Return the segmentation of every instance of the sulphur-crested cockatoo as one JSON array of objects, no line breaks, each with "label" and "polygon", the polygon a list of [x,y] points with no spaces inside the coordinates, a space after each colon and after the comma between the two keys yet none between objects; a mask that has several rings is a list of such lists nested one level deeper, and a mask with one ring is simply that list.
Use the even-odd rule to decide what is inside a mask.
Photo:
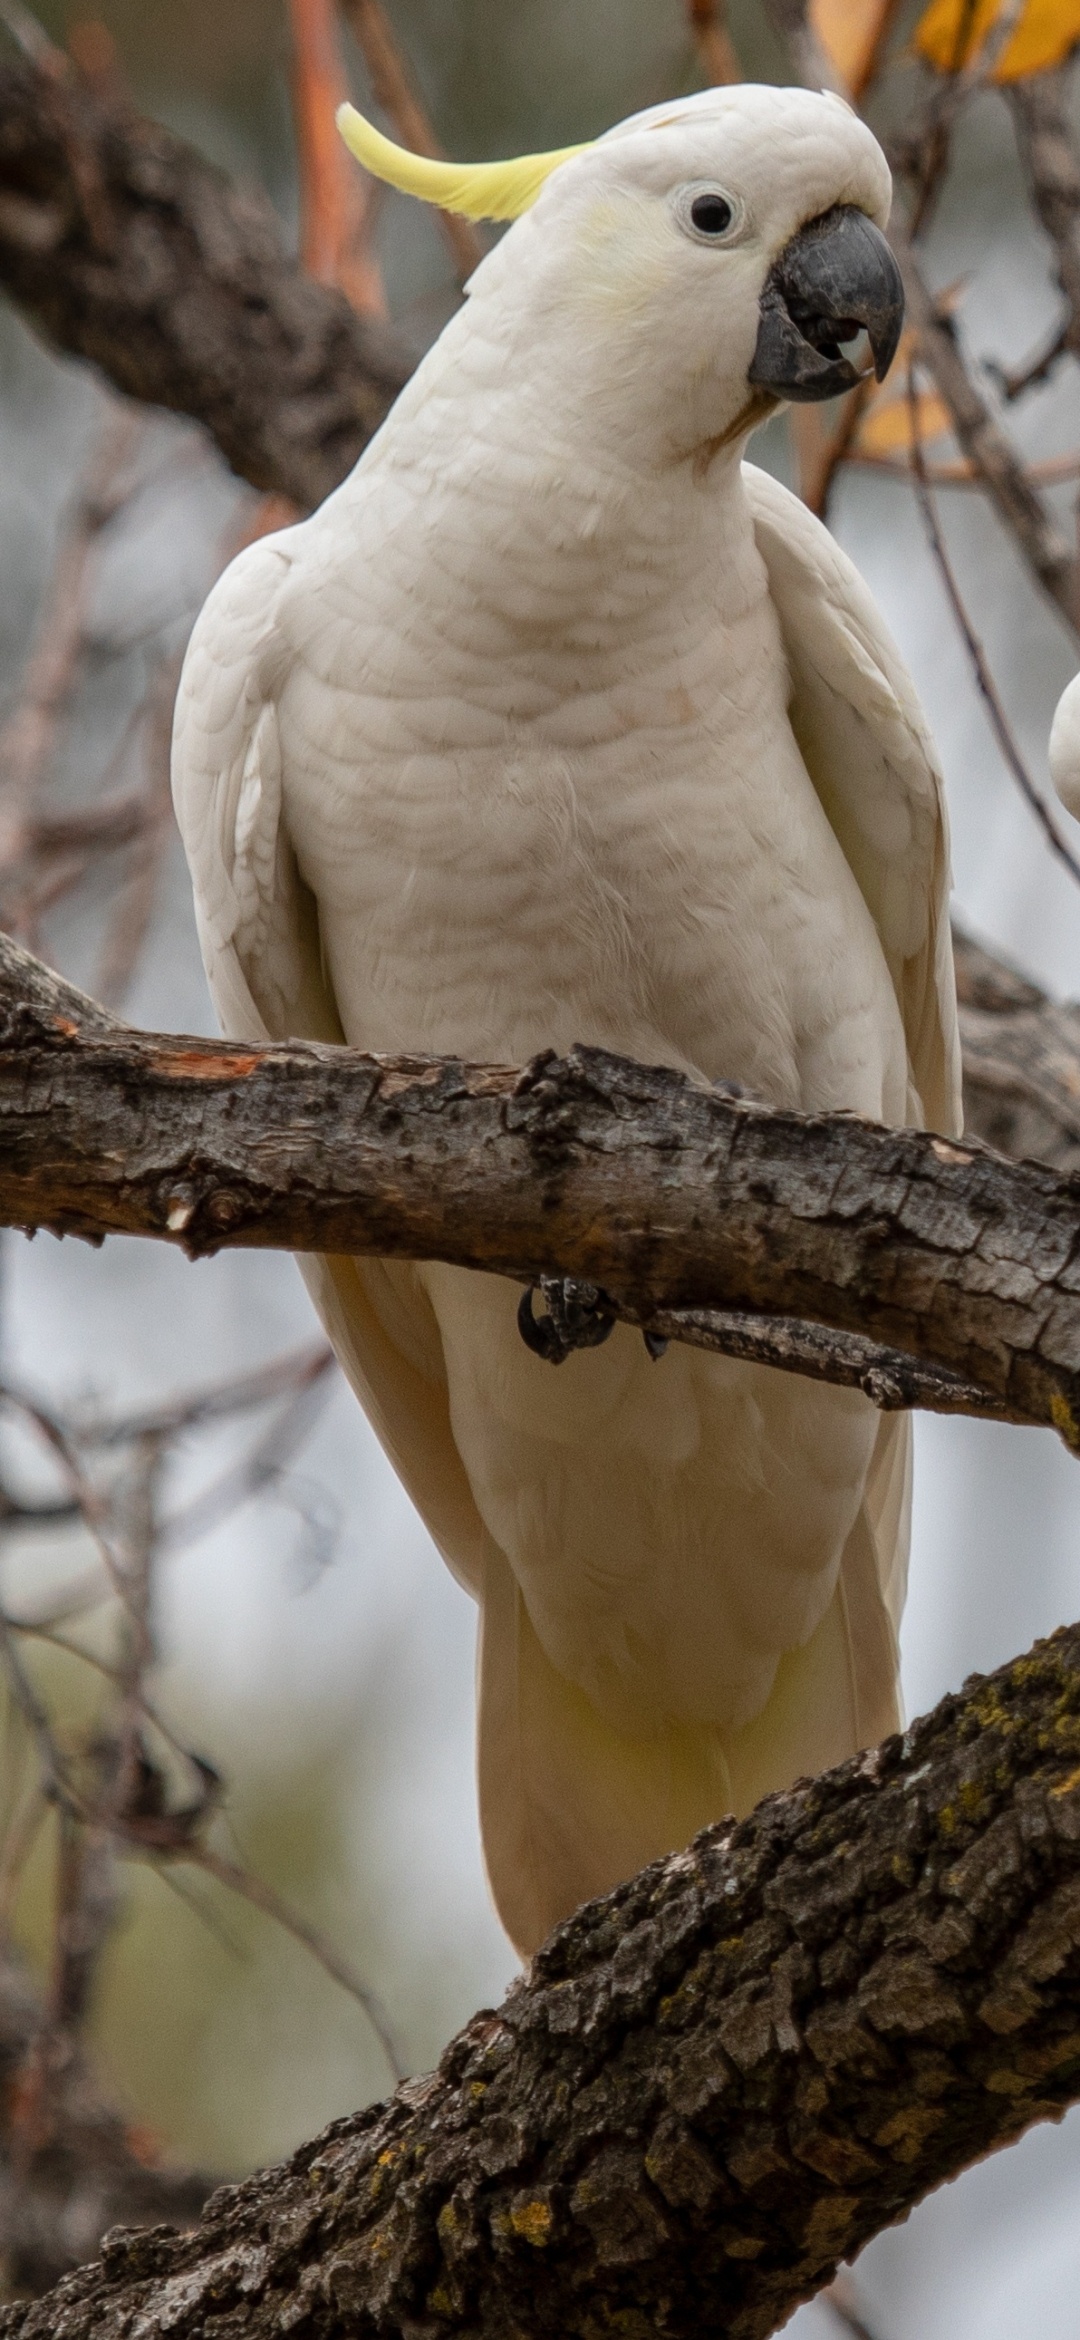
[{"label": "sulphur-crested cockatoo", "polygon": [[1059,799],[1074,818],[1080,819],[1080,676],[1076,676],[1066,688],[1059,699],[1052,725],[1049,743],[1049,759],[1051,774]]},{"label": "sulphur-crested cockatoo", "polygon": [[[879,374],[895,351],[903,301],[883,229],[891,182],[875,137],[838,98],[798,90],[746,86],[712,91],[637,115],[588,146],[502,165],[455,167],[407,157],[346,108],[343,133],[368,166],[416,194],[513,224],[347,480],[310,519],[244,550],[215,588],[195,628],[178,699],[174,783],[211,989],[226,1030],[513,1062],[585,1041],[792,1107],[958,1129],[959,1092],[941,780],[912,686],[856,571],[800,501],[742,459],[749,430],[784,399],[830,396],[856,377],[840,346],[866,327]],[[444,1557],[481,1606],[479,1782],[487,1870],[504,1925],[526,1955],[560,1917],[721,1816],[879,1739],[897,1720],[897,1643],[908,1543],[909,1429],[855,1393],[672,1345],[658,1362],[628,1327],[552,1369],[519,1336],[517,1286],[450,1267],[326,1258],[304,1271],[345,1370]]]}]

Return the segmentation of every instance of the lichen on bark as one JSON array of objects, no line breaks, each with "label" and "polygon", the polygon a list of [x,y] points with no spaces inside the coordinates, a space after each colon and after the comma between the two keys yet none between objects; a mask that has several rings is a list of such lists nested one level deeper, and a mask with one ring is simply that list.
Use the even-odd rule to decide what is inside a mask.
[{"label": "lichen on bark", "polygon": [[284,2166],[218,2191],[194,2233],[133,2232],[108,2238],[101,2263],[73,2274],[46,2300],[0,2312],[2,2340],[151,2340],[151,2335],[339,2340],[366,2333],[410,2340],[597,2340],[597,2334],[694,2340],[704,2331],[762,2340],[850,2254],[944,2179],[1080,2097],[1080,1628],[1069,1628],[989,1678],[980,1678],[885,1746],[763,1803],[747,1821],[721,1823],[557,1930],[499,2010],[475,2016],[429,2079],[407,2083],[390,2103],[338,2122]]}]

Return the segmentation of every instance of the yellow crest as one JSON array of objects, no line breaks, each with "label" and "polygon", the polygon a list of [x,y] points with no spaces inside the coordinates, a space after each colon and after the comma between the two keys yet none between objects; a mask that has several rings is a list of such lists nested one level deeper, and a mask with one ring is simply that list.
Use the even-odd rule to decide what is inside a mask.
[{"label": "yellow crest", "polygon": [[348,102],[337,109],[336,124],[348,149],[374,177],[440,208],[476,220],[513,220],[532,207],[546,179],[559,165],[585,150],[591,142],[495,163],[457,164],[414,154],[385,137]]}]

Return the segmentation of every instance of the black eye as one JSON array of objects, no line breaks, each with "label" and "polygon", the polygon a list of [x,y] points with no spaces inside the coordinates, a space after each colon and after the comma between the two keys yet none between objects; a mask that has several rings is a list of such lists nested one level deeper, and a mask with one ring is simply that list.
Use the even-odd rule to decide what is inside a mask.
[{"label": "black eye", "polygon": [[695,229],[703,236],[718,237],[726,233],[733,220],[733,208],[723,197],[715,193],[703,193],[695,198],[690,207],[690,217]]}]

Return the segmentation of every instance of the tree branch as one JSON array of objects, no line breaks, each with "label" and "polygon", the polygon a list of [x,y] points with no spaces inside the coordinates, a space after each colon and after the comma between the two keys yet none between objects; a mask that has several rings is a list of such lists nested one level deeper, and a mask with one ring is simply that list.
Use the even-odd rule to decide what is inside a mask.
[{"label": "tree branch", "polygon": [[285,252],[274,209],[256,187],[237,187],[182,141],[98,88],[18,62],[0,69],[0,283],[52,343],[95,363],[123,392],[189,414],[205,425],[240,476],[310,508],[344,477],[411,371],[413,357],[390,328],[356,315],[340,292],[314,283]]},{"label": "tree branch", "polygon": [[953,321],[940,314],[922,276],[914,249],[900,221],[894,217],[888,233],[903,274],[909,321],[918,335],[918,352],[948,408],[955,435],[1035,577],[1075,632],[1077,623],[1075,563],[1047,505],[975,383],[965,363]]},{"label": "tree branch", "polygon": [[1059,284],[1066,305],[1060,341],[1054,347],[1080,357],[1080,169],[1068,106],[1072,59],[1067,66],[1007,83],[1004,92],[1014,118],[1018,145],[1032,203],[1053,248]]},{"label": "tree branch", "polygon": [[[193,1256],[238,1244],[446,1261],[522,1279],[574,1275],[598,1287],[611,1313],[637,1325],[748,1355],[746,1312],[800,1321],[760,1328],[762,1360],[865,1388],[882,1403],[928,1403],[1054,1427],[1080,1446],[1080,1300],[1074,1263],[1080,1232],[1080,1200],[1067,1180],[920,1132],[886,1130],[847,1114],[803,1117],[586,1048],[516,1069],[289,1043],[256,1047],[129,1031],[7,941],[0,944],[0,1220],[98,1239],[116,1230],[180,1243]],[[846,1337],[831,1347],[812,1327],[831,1326]]]},{"label": "tree branch", "polygon": [[1071,1178],[1080,1170],[1080,1004],[1055,1004],[1041,989],[954,928],[954,946],[964,1067],[965,1132],[1015,1160],[1036,1160]]},{"label": "tree branch", "polygon": [[156,2166],[118,2111],[103,2100],[80,2050],[68,2040],[63,2057],[50,2060],[47,2091],[28,2102],[27,2079],[48,2026],[45,2010],[26,1973],[8,1948],[0,1949],[0,2085],[4,2108],[0,2139],[0,2249],[6,2286],[15,2291],[42,2291],[96,2249],[103,2231],[121,2220],[129,2225],[163,2219],[185,2224],[195,2220],[213,2185],[211,2178]]},{"label": "tree branch", "polygon": [[[966,365],[953,321],[939,309],[922,275],[911,235],[894,209],[888,234],[903,275],[908,321],[917,334],[918,352],[948,409],[957,441],[1036,579],[1075,632],[1078,625],[1076,562],[1037,486],[996,419]],[[769,17],[788,48],[796,78],[812,89],[838,86],[837,77],[810,19],[807,0],[766,0]],[[907,149],[893,151],[898,168],[906,166],[911,158]]]},{"label": "tree branch", "polygon": [[901,1738],[762,1804],[743,1824],[723,1823],[558,1928],[499,2011],[475,2016],[429,2079],[405,2084],[390,2103],[338,2122],[286,2164],[216,2193],[194,2234],[119,2233],[47,2300],[0,2311],[3,2340],[112,2340],[167,2331],[177,2339],[243,2330],[246,2340],[298,2330],[331,2340],[357,2334],[588,2339],[600,2329],[692,2340],[704,2329],[762,2340],[876,2232],[903,2216],[934,2186],[1080,2096],[1080,1628],[1070,1629],[941,1706]]}]

